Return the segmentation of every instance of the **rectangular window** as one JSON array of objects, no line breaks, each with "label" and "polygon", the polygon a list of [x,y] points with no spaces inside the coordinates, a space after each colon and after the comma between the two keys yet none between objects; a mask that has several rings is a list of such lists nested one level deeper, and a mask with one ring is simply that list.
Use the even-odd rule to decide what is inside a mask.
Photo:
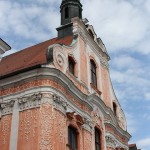
[{"label": "rectangular window", "polygon": [[91,60],[91,78],[92,84],[96,87],[97,87],[97,83],[96,70],[96,66],[93,60]]},{"label": "rectangular window", "polygon": [[101,150],[101,138],[100,131],[99,130],[95,128],[95,150]]},{"label": "rectangular window", "polygon": [[74,128],[70,126],[68,128],[68,143],[71,149],[72,150],[78,150],[78,146],[77,137],[77,130]]}]

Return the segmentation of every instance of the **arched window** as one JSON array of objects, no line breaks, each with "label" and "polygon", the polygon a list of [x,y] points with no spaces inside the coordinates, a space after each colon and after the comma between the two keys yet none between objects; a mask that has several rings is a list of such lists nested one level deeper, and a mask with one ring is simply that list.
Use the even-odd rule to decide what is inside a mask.
[{"label": "arched window", "polygon": [[78,136],[77,129],[72,127],[73,126],[69,126],[68,129],[68,142],[69,146],[71,149],[72,150],[78,150]]},{"label": "arched window", "polygon": [[69,8],[67,6],[65,9],[65,19],[69,18]]},{"label": "arched window", "polygon": [[95,150],[101,150],[101,133],[99,129],[95,128]]},{"label": "arched window", "polygon": [[90,60],[91,68],[91,81],[94,86],[97,87],[97,83],[96,70],[96,65],[94,61],[92,60]]},{"label": "arched window", "polygon": [[69,70],[74,76],[75,72],[75,60],[74,62],[73,58],[69,57],[68,60],[69,68]]},{"label": "arched window", "polygon": [[115,116],[117,116],[117,106],[115,102],[113,102],[113,111]]}]

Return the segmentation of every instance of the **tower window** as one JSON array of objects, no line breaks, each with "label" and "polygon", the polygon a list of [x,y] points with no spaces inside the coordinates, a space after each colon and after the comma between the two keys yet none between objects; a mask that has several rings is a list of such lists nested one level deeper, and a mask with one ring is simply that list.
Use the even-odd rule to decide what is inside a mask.
[{"label": "tower window", "polygon": [[96,65],[94,61],[92,60],[90,61],[91,67],[91,81],[94,86],[97,87],[97,83],[96,70]]},{"label": "tower window", "polygon": [[69,18],[69,8],[67,6],[65,9],[65,19]]},{"label": "tower window", "polygon": [[82,18],[82,11],[83,10],[79,9],[79,18]]},{"label": "tower window", "polygon": [[77,137],[78,136],[77,131],[76,129],[70,126],[68,128],[68,143],[71,149],[72,150],[78,150],[78,146]]},{"label": "tower window", "polygon": [[117,106],[115,102],[113,102],[113,110],[116,117],[117,114]]},{"label": "tower window", "polygon": [[95,128],[95,150],[101,150],[101,134],[99,129]]},{"label": "tower window", "polygon": [[75,64],[74,60],[70,57],[68,59],[69,66],[69,70],[74,76],[75,70],[74,72],[75,68]]}]

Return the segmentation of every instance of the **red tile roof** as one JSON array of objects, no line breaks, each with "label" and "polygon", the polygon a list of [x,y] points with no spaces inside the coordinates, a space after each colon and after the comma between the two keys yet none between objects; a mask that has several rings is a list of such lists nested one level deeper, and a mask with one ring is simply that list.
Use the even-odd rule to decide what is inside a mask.
[{"label": "red tile roof", "polygon": [[129,144],[129,148],[136,147],[136,144]]},{"label": "red tile roof", "polygon": [[73,36],[69,36],[61,39],[55,38],[54,38],[50,40],[43,42],[31,47],[29,47],[18,52],[5,57],[4,57],[0,63],[0,78],[4,77],[5,76],[13,73],[19,71],[29,68],[34,67],[43,64],[47,63],[46,62],[46,52],[49,46],[57,43],[66,45],[70,45],[73,39]]}]

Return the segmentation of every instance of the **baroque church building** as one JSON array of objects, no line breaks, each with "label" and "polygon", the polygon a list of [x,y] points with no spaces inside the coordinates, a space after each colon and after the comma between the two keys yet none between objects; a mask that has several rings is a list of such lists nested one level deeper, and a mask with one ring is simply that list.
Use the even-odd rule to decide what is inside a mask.
[{"label": "baroque church building", "polygon": [[97,37],[92,25],[89,25],[87,19],[82,19],[82,5],[80,0],[63,0],[60,7],[61,17],[61,25],[57,29],[58,35],[57,37],[27,48],[18,52],[2,58],[0,65],[0,149],[5,150],[129,150],[128,142],[131,137],[127,130],[127,126],[125,116],[114,92],[110,77],[109,67],[108,63],[110,59],[109,55],[101,39]]}]

